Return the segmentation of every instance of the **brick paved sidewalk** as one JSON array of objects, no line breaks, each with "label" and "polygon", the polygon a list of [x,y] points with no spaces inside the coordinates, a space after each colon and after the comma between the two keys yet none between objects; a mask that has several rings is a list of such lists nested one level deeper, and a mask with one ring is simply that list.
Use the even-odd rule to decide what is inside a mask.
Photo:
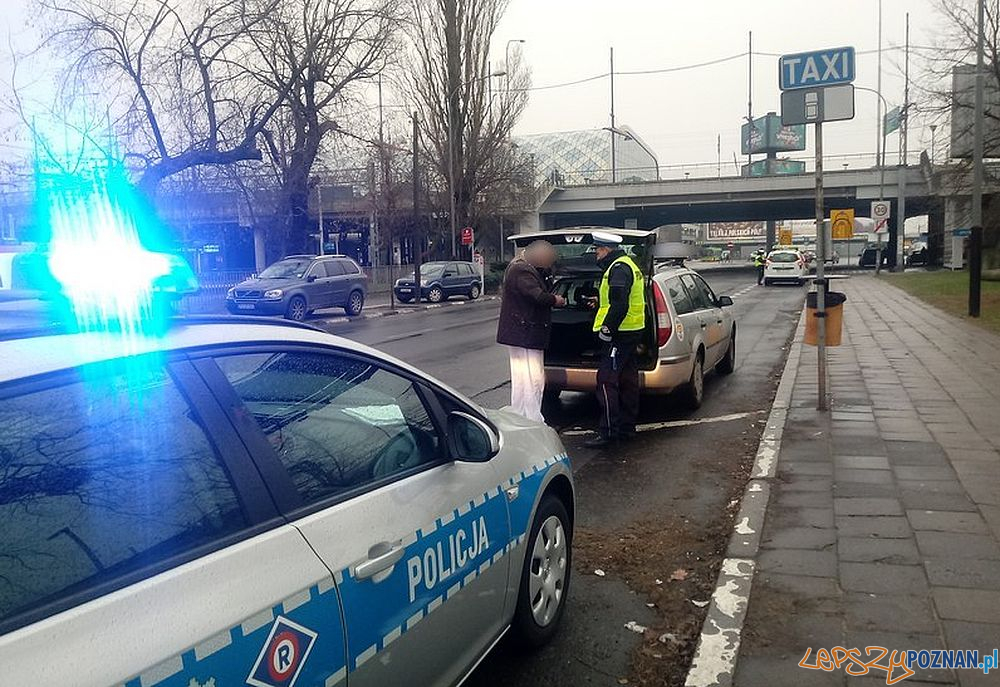
[{"label": "brick paved sidewalk", "polygon": [[[739,687],[790,685],[885,685],[885,673],[848,678],[842,669],[829,673],[797,667],[807,648],[817,648],[882,646],[891,649],[975,649],[992,652],[1000,638],[1000,338],[949,316],[870,276],[854,276],[834,286],[846,293],[844,346],[830,350],[829,369],[833,408],[828,414],[816,412],[816,353],[813,347],[802,348],[766,516],[735,677]],[[1000,670],[986,677],[980,670],[922,670],[902,684],[1000,685]]]}]

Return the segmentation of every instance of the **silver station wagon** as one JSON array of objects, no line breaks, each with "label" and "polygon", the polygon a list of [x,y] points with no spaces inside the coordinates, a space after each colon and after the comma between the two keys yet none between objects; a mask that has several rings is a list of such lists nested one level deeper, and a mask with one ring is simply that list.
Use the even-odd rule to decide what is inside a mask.
[{"label": "silver station wagon", "polygon": [[603,270],[597,265],[592,238],[593,230],[613,233],[623,237],[622,250],[631,255],[646,276],[647,327],[638,349],[641,387],[646,394],[683,393],[688,406],[697,407],[702,404],[704,375],[713,369],[724,375],[735,370],[736,324],[729,307],[734,303],[729,296],[717,296],[702,277],[678,261],[657,259],[656,231],[630,230],[602,227],[578,227],[517,235],[511,239],[519,248],[542,238],[553,244],[559,255],[554,271],[554,291],[567,299],[567,307],[553,311],[551,343],[545,354],[546,392],[550,395],[566,390],[594,392],[602,345],[592,328],[595,312],[590,304],[597,293]]}]

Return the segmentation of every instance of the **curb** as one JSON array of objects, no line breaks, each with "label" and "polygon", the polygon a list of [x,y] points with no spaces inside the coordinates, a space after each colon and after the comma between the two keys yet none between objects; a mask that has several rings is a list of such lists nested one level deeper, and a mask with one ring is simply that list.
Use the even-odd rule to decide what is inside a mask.
[{"label": "curb", "polygon": [[758,449],[753,468],[742,499],[734,527],[693,659],[686,678],[685,687],[732,687],[740,646],[742,629],[745,620],[772,480],[775,475],[782,437],[803,347],[802,341],[805,324],[805,313],[803,309]]},{"label": "curb", "polygon": [[[366,313],[354,318],[343,316],[325,318],[323,317],[316,318],[316,321],[331,324],[346,323],[363,320],[369,320],[406,315],[449,306],[466,306],[471,304],[499,300],[499,296],[483,296],[475,301],[446,301],[442,303],[435,303],[403,309],[387,310],[383,312]],[[371,306],[376,309],[384,306]],[[385,308],[390,307],[386,304]]]}]

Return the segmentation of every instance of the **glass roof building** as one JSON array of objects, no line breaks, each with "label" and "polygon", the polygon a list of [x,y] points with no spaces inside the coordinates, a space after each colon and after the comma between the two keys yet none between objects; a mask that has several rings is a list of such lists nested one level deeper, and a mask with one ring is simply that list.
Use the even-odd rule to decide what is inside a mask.
[{"label": "glass roof building", "polygon": [[533,157],[540,183],[549,180],[557,185],[562,184],[610,183],[612,179],[612,135],[614,139],[615,153],[614,177],[616,182],[645,181],[656,180],[658,176],[658,160],[648,145],[629,126],[618,126],[614,133],[607,129],[597,129],[535,134],[515,137],[513,142],[523,154]]}]

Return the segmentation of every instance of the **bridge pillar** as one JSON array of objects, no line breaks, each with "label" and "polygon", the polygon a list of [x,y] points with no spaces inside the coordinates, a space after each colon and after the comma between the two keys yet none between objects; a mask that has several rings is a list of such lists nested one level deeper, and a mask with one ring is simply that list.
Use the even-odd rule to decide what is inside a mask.
[{"label": "bridge pillar", "polygon": [[263,228],[256,225],[253,229],[254,253],[255,271],[258,273],[264,269],[267,265],[265,245],[265,232]]},{"label": "bridge pillar", "polygon": [[766,242],[767,250],[770,250],[776,243],[776,220],[770,219],[766,221]]},{"label": "bridge pillar", "polygon": [[971,227],[972,207],[971,198],[967,196],[949,195],[944,200],[942,239],[943,243],[941,257],[943,265],[960,267],[964,264],[963,255],[953,255],[953,234],[956,229],[967,228]]},{"label": "bridge pillar", "polygon": [[945,238],[944,234],[945,226],[945,206],[939,199],[933,199],[930,203],[928,210],[928,240],[927,244],[928,256],[927,265],[943,265]]}]

